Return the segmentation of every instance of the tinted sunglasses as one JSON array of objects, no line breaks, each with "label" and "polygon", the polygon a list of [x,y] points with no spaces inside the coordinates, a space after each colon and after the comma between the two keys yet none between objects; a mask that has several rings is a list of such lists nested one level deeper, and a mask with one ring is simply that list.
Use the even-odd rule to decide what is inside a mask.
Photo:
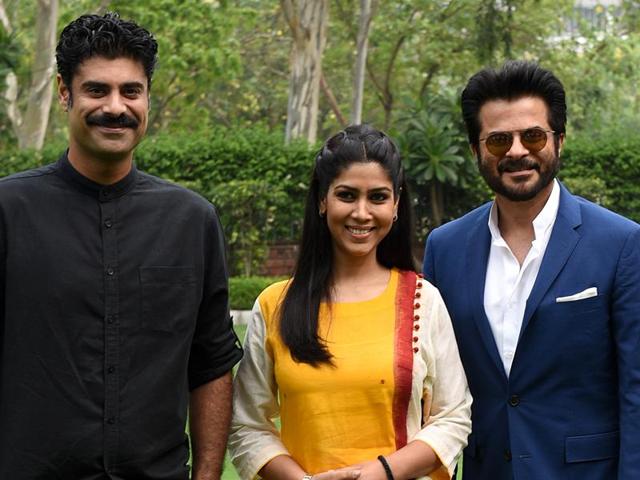
[{"label": "tinted sunglasses", "polygon": [[518,133],[522,144],[529,152],[534,153],[541,151],[547,145],[547,133],[556,133],[552,130],[546,130],[538,127],[528,128],[529,129],[498,132],[494,132],[483,138],[478,141],[485,141],[487,149],[491,154],[501,157],[505,155],[512,147],[514,137],[514,133]]}]

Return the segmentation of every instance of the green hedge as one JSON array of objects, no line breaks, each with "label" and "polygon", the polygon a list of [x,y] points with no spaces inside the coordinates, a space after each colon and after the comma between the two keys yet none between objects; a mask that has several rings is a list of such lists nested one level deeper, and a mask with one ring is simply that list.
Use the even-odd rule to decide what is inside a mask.
[{"label": "green hedge", "polygon": [[[277,211],[271,238],[295,239],[302,216],[307,184],[313,163],[313,152],[305,141],[284,145],[284,136],[278,132],[269,132],[260,128],[238,129],[218,129],[202,134],[180,136],[162,135],[146,139],[136,152],[136,162],[139,168],[155,175],[173,180],[197,191],[210,200],[214,199],[217,188],[232,181],[258,181],[269,186],[272,191],[267,193],[272,200]],[[223,218],[226,212],[220,212]]]},{"label": "green hedge", "polygon": [[580,135],[568,138],[562,157],[563,165],[559,176],[574,193],[583,196],[640,223],[640,135],[634,132],[611,130],[598,134]]},{"label": "green hedge", "polygon": [[[297,142],[285,147],[282,132],[269,132],[261,128],[219,128],[203,133],[187,133],[179,136],[166,134],[147,138],[136,151],[135,158],[140,168],[153,174],[176,181],[199,192],[209,199],[216,198],[215,192],[232,181],[257,181],[268,189],[264,195],[275,212],[267,236],[262,231],[263,240],[286,239],[298,239],[309,176],[313,162],[313,151],[305,142]],[[613,128],[605,132],[569,136],[563,154],[563,167],[559,176],[576,193],[601,203],[608,208],[640,222],[640,135],[626,130],[620,131]],[[55,161],[65,146],[49,144],[42,152],[18,151],[3,152],[0,162],[0,177],[16,172]],[[457,216],[472,208],[480,201],[477,194],[469,195],[473,188],[468,188],[469,192],[455,192],[455,198],[445,199],[452,208],[451,214]],[[234,227],[233,208],[226,207],[221,213],[229,239]],[[419,200],[426,206],[421,211],[428,212],[428,197]],[[478,192],[482,191],[482,181],[478,179]]]},{"label": "green hedge", "polygon": [[253,276],[251,277],[230,277],[229,282],[230,308],[234,310],[250,310],[259,294],[269,285],[285,278],[286,277],[265,277]]},{"label": "green hedge", "polygon": [[[313,163],[314,152],[305,141],[298,141],[285,146],[283,132],[273,132],[257,127],[253,128],[220,128],[204,132],[186,132],[182,135],[162,134],[146,138],[136,150],[135,160],[141,170],[181,184],[198,192],[217,205],[227,241],[227,254],[232,274],[252,274],[260,269],[267,251],[267,244],[273,241],[297,239],[301,225],[308,180]],[[57,161],[65,145],[48,145],[42,152],[24,151],[5,152],[0,163],[0,177]]]},{"label": "green hedge", "polygon": [[[197,191],[210,201],[215,195],[216,189],[232,180],[258,180],[270,186],[276,203],[277,212],[271,237],[286,239],[296,238],[303,213],[303,206],[314,156],[313,150],[304,140],[285,145],[282,132],[271,132],[261,127],[239,128],[219,128],[204,132],[186,132],[182,135],[162,134],[146,138],[136,150],[135,155],[136,164],[141,170],[177,182]],[[0,162],[0,177],[57,161],[65,145],[47,145],[42,152],[18,151],[3,152]]]},{"label": "green hedge", "polygon": [[4,151],[0,157],[0,178],[15,173],[55,162],[66,147],[63,145],[48,145],[43,150],[38,152],[30,150],[12,150]]}]

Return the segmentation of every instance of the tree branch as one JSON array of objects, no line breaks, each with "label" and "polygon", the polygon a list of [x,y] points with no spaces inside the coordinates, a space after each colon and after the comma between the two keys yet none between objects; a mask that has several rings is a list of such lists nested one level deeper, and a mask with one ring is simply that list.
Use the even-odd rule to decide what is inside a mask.
[{"label": "tree branch", "polygon": [[347,126],[347,121],[342,113],[340,108],[332,91],[325,78],[324,73],[322,73],[320,79],[320,84],[321,88],[329,103],[331,109],[334,113],[339,122],[343,128]]},{"label": "tree branch", "polygon": [[6,12],[6,9],[2,0],[0,0],[0,22],[9,35],[13,33],[13,29],[12,28],[11,23]]},{"label": "tree branch", "polygon": [[294,4],[292,0],[280,0],[285,19],[291,30],[294,41],[298,44],[302,44],[304,41],[304,34],[305,34],[303,26],[301,24],[300,18]]},{"label": "tree branch", "polygon": [[[375,87],[379,92],[378,98],[379,97],[384,107],[387,108],[391,100],[390,97],[390,77],[393,71],[394,65],[402,45],[405,41],[407,37],[407,33],[402,33],[394,46],[385,71],[384,84],[379,80],[375,73],[376,70],[371,66],[370,60],[368,57],[367,60],[366,68],[370,79]],[[407,22],[409,26],[413,21],[418,10],[413,10]],[[405,28],[402,32],[406,32]]]},{"label": "tree branch", "polygon": [[[385,74],[385,89],[389,92],[390,81],[391,75],[393,71],[394,65],[400,50],[407,37],[406,32],[400,36],[393,48],[391,56],[389,60]],[[410,25],[412,24],[417,10],[413,10],[410,16],[408,23]]]},{"label": "tree branch", "polygon": [[[168,104],[176,97],[182,93],[182,89],[178,87],[174,91],[174,92],[164,97],[165,98],[160,97],[158,105],[153,109],[153,117],[149,120],[149,125],[153,126],[157,123],[161,123],[162,121],[161,117],[162,113]],[[174,73],[172,77],[169,81],[165,90],[168,91],[173,85],[177,78],[177,73]]]}]

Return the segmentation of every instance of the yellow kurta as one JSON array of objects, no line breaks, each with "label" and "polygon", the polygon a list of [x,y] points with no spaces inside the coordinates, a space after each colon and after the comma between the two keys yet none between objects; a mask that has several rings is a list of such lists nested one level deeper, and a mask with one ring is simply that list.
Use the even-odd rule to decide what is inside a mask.
[{"label": "yellow kurta", "polygon": [[[395,434],[391,416],[394,392],[394,364],[395,293],[398,279],[398,271],[393,271],[388,286],[381,295],[369,301],[332,304],[330,313],[326,305],[322,305],[319,318],[319,331],[333,356],[335,367],[324,365],[318,368],[294,362],[277,333],[277,325],[268,325],[268,344],[272,349],[275,366],[275,378],[278,385],[282,426],[282,441],[291,454],[306,472],[319,472],[368,460],[395,451]],[[262,301],[262,306],[275,305],[280,295],[280,288],[275,288]]]},{"label": "yellow kurta", "polygon": [[[313,474],[365,461],[375,460],[378,455],[390,454],[411,441],[421,441],[430,446],[444,465],[429,476],[432,480],[449,478],[470,431],[470,397],[450,320],[441,297],[434,287],[411,272],[400,272],[393,270],[387,287],[378,297],[364,302],[331,304],[331,311],[323,304],[319,317],[319,334],[334,357],[335,367],[324,365],[317,368],[294,362],[280,339],[278,328],[278,308],[286,290],[287,282],[276,283],[261,293],[254,306],[244,343],[244,356],[234,380],[234,408],[229,445],[230,454],[241,478],[247,480],[255,478],[262,467],[278,455],[290,455],[306,472]],[[281,416],[282,431],[278,429],[273,421]]]}]

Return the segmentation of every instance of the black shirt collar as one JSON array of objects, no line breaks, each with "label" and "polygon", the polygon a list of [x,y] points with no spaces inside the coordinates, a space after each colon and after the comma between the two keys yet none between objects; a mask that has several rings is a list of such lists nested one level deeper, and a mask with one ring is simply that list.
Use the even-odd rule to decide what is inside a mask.
[{"label": "black shirt collar", "polygon": [[68,149],[60,158],[57,163],[58,170],[61,176],[76,188],[88,194],[96,197],[103,202],[109,201],[122,196],[129,192],[136,182],[138,173],[134,163],[129,173],[123,178],[114,184],[108,185],[101,185],[86,177],[77,171],[68,160]]}]

